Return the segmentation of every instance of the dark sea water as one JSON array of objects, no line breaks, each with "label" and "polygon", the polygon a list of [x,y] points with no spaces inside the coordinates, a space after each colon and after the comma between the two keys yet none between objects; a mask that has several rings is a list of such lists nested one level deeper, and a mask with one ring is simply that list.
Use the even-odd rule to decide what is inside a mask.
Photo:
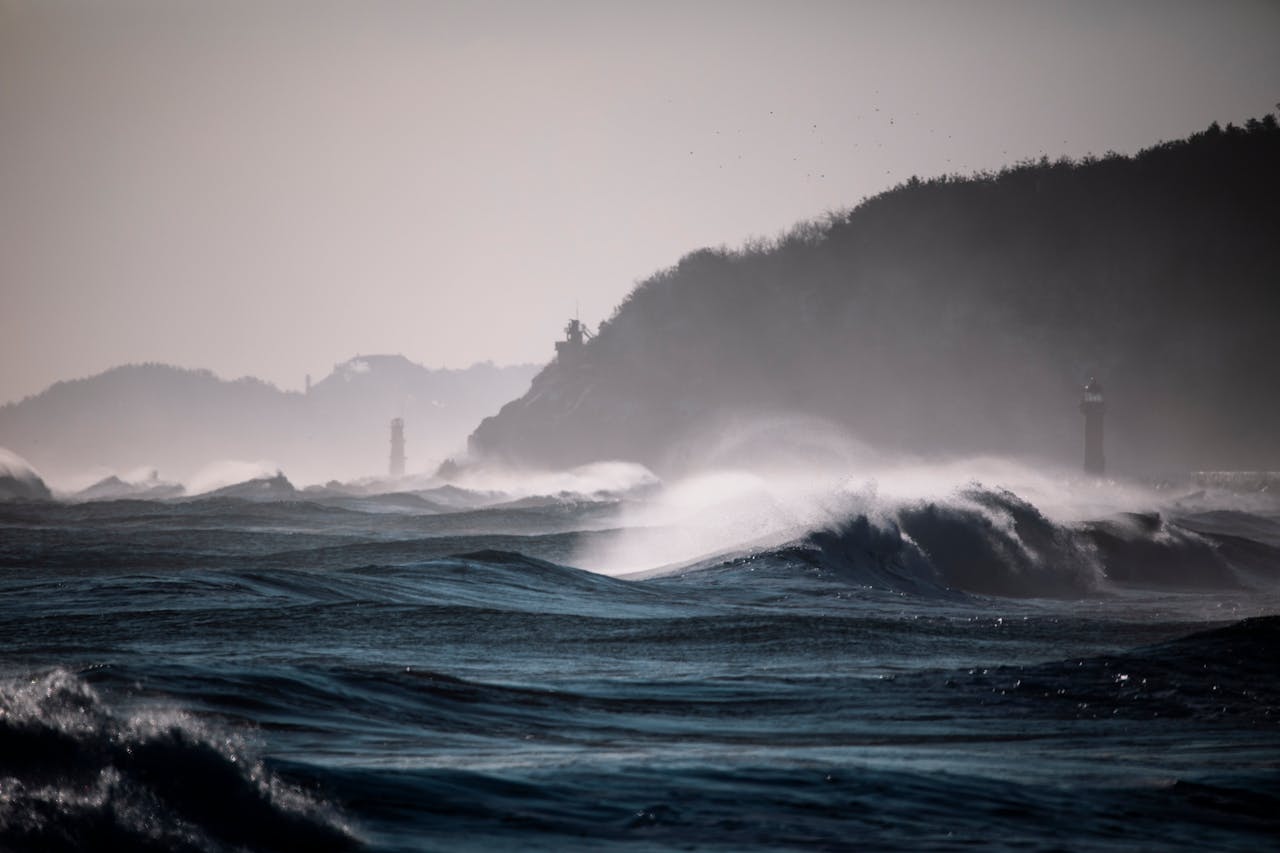
[{"label": "dark sea water", "polygon": [[[563,496],[451,509],[423,496],[255,502],[237,499],[0,504],[0,850],[497,850],[1276,849],[1280,825],[1280,509],[1254,501],[1244,510],[1210,497],[1153,512],[1060,522],[1014,492],[972,486],[962,493],[836,517],[761,545],[760,540],[628,578],[592,573],[589,559],[628,535],[628,514],[645,496]],[[659,524],[643,531],[655,543],[669,533]]]}]

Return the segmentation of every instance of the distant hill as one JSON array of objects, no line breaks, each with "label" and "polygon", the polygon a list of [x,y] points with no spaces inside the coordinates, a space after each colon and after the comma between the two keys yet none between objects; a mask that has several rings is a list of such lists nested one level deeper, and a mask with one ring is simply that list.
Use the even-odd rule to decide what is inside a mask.
[{"label": "distant hill", "polygon": [[482,423],[470,439],[476,455],[552,466],[623,457],[663,469],[678,468],[698,453],[696,436],[763,415],[796,413],[833,421],[877,448],[915,453],[1014,452],[1078,465],[1082,452],[1079,388],[1096,373],[1107,396],[1107,452],[1112,470],[1280,468],[1280,127],[1271,115],[1241,127],[1217,127],[1136,154],[1017,164],[996,174],[911,180],[825,221],[802,225],[778,240],[737,250],[698,250],[637,286],[577,356],[561,355],[535,378],[528,393]]},{"label": "distant hill", "polygon": [[38,395],[0,407],[0,444],[24,456],[52,482],[103,471],[124,473],[155,468],[165,480],[184,480],[209,464],[224,460],[261,460],[284,470],[296,483],[387,473],[390,418],[404,416],[409,471],[430,471],[442,458],[463,446],[467,433],[479,420],[526,390],[537,366],[498,367],[482,363],[463,370],[431,370],[399,356],[359,356],[339,365],[307,393],[284,392],[258,379],[221,380],[210,372],[153,364],[121,366],[89,378],[57,383]]},{"label": "distant hill", "polygon": [[140,482],[128,482],[115,475],[110,475],[71,495],[73,499],[79,501],[98,501],[128,499],[140,499],[159,500],[179,497],[184,494],[184,488],[179,484],[160,481],[157,476],[148,477]]}]

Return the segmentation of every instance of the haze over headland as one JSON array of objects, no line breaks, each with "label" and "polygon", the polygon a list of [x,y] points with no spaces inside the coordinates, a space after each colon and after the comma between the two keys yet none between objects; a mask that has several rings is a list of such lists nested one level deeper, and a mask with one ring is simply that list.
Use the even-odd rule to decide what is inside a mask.
[{"label": "haze over headland", "polygon": [[565,315],[606,318],[634,284],[698,247],[729,245],[853,203],[909,177],[998,168],[1027,157],[1123,152],[1266,112],[1280,95],[1280,8],[1272,3],[656,3],[305,3],[11,2],[0,10],[0,402],[36,393],[55,381],[90,375],[116,364],[158,361],[234,376],[255,375],[294,391],[353,352],[399,352],[427,366],[545,361]]},{"label": "haze over headland", "polygon": [[[1275,284],[1280,258],[1280,120],[1270,112],[1239,127],[1213,125],[1188,139],[1160,144],[1137,155],[1028,163],[993,175],[909,181],[850,210],[797,228],[785,237],[735,250],[695,251],[638,286],[591,340],[569,346],[534,380],[527,394],[481,424],[470,440],[475,455],[527,464],[569,465],[611,458],[637,459],[661,471],[698,467],[731,452],[727,436],[738,435],[737,463],[843,429],[877,451],[934,456],[996,452],[1080,464],[1080,388],[1093,377],[1102,381],[1115,472],[1147,475],[1207,468],[1280,469],[1280,356],[1274,327],[1280,304]],[[826,427],[781,428],[803,417],[827,420]]]},{"label": "haze over headland", "polygon": [[85,379],[57,383],[43,393],[0,408],[0,445],[20,454],[55,486],[72,492],[112,475],[130,481],[175,480],[194,488],[271,475],[281,468],[301,484],[388,474],[388,429],[391,418],[403,418],[407,458],[405,473],[419,475],[433,471],[443,458],[458,451],[477,421],[525,390],[537,366],[477,364],[462,370],[430,370],[397,355],[361,355],[338,364],[304,392],[286,392],[251,376],[227,382],[206,370],[191,371],[160,364],[125,365]]}]

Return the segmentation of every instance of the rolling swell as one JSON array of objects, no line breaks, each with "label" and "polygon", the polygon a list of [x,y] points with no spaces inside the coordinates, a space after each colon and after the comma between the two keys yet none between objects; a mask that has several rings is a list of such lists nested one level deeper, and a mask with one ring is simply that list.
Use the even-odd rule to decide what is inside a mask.
[{"label": "rolling swell", "polygon": [[1012,712],[1044,718],[1134,720],[1150,719],[1228,722],[1237,729],[1273,732],[1280,721],[1280,686],[1274,677],[1274,650],[1280,642],[1280,616],[1254,617],[1124,652],[1017,666],[1004,665],[949,675],[948,686],[998,713]]},{"label": "rolling swell", "polygon": [[283,781],[249,758],[241,747],[189,718],[173,715],[120,716],[110,710],[92,687],[62,669],[41,676],[0,685],[0,848],[15,851],[103,850],[194,851],[239,849],[335,851],[353,849],[356,841],[330,808]]},{"label": "rolling swell", "polygon": [[[426,516],[341,512],[296,503],[259,518],[235,504],[190,503],[151,512],[141,505],[0,512],[0,636],[11,638],[2,673],[47,673],[0,684],[0,850],[326,850],[366,844],[370,850],[955,849],[1259,849],[1279,832],[1272,739],[1280,705],[1272,664],[1280,622],[1240,617],[1276,612],[1276,553],[1260,517],[1122,515],[1067,525],[1015,494],[978,487],[916,501],[844,503],[840,522],[805,532],[810,514],[751,548],[627,580],[574,569],[604,528],[594,510],[581,522],[563,508]],[[252,754],[234,733],[252,731]]]},{"label": "rolling swell", "polygon": [[1060,850],[1206,849],[1247,851],[1265,849],[1277,828],[1274,809],[1280,800],[1275,790],[1250,790],[1227,779],[1210,782],[1182,781],[1130,791],[1088,791],[951,772],[914,773],[873,767],[804,767],[738,766],[731,770],[633,767],[613,774],[576,770],[497,775],[453,770],[371,772],[349,769],[322,772],[323,783],[384,826],[399,826],[411,815],[417,820],[414,834],[388,832],[388,849],[416,849],[429,839],[435,849],[475,851],[512,848],[538,851],[771,850]]}]

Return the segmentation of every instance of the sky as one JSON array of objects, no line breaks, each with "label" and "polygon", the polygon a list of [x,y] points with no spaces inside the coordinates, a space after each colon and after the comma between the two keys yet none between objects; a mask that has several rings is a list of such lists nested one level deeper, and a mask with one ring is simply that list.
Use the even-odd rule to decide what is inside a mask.
[{"label": "sky", "polygon": [[251,374],[293,390],[356,354],[397,353],[431,367],[547,361],[566,320],[576,312],[591,326],[606,318],[635,284],[701,246],[732,246],[853,205],[910,177],[986,170],[1029,158],[1124,152],[1278,109],[1280,89],[1280,2],[965,2],[627,2],[556,0],[442,2],[0,0],[0,404],[116,365],[149,361],[210,369],[227,379]]}]

